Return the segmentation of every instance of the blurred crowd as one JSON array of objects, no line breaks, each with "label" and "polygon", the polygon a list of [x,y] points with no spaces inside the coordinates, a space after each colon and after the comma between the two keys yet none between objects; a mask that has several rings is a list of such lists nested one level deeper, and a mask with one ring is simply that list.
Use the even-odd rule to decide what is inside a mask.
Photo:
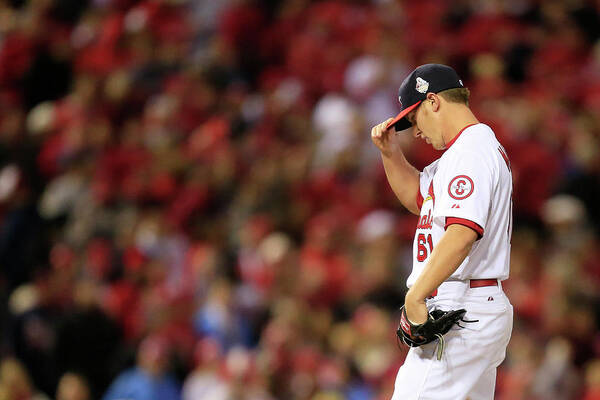
[{"label": "blurred crowd", "polygon": [[[600,113],[600,4],[594,1],[276,0],[0,0],[0,400],[180,399],[189,400],[342,400],[388,399],[406,350],[396,344],[397,310],[404,300],[416,219],[400,207],[386,181],[379,154],[370,141],[370,127],[398,113],[397,89],[405,75],[418,65],[430,62],[452,64],[471,90],[471,106],[479,119],[492,127],[510,156],[514,178],[515,228],[513,232],[511,278],[503,284],[515,308],[514,331],[505,362],[498,370],[497,400],[600,400]],[[408,159],[421,169],[441,154],[406,135],[400,138]]]}]

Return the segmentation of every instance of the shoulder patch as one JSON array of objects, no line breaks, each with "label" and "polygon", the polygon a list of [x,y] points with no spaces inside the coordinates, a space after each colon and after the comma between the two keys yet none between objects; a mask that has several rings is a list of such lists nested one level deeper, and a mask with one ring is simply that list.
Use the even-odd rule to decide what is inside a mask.
[{"label": "shoulder patch", "polygon": [[453,199],[460,200],[464,199],[470,196],[473,192],[474,188],[474,184],[472,179],[466,175],[458,175],[451,180],[448,187],[448,193]]}]

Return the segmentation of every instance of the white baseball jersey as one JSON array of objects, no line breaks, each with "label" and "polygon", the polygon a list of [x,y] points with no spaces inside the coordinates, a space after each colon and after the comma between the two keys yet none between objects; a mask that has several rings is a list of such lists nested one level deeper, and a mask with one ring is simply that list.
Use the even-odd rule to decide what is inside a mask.
[{"label": "white baseball jersey", "polygon": [[475,230],[479,236],[469,254],[448,280],[487,279],[507,279],[509,274],[510,248],[510,240],[512,227],[512,178],[509,161],[504,149],[497,140],[491,128],[484,124],[478,123],[466,127],[447,145],[446,150],[442,156],[424,169],[420,176],[420,188],[417,198],[420,214],[413,245],[413,269],[407,281],[407,287],[412,286],[425,266],[431,253],[449,225],[456,223],[467,226]]}]

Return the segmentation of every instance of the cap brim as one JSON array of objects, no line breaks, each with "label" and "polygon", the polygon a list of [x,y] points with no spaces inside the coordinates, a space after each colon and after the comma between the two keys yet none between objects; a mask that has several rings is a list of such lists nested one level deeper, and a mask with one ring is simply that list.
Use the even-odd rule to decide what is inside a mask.
[{"label": "cap brim", "polygon": [[402,110],[386,127],[387,130],[394,125],[396,131],[404,130],[409,128],[413,125],[404,117],[409,113],[417,107],[422,101],[418,101],[418,102]]}]

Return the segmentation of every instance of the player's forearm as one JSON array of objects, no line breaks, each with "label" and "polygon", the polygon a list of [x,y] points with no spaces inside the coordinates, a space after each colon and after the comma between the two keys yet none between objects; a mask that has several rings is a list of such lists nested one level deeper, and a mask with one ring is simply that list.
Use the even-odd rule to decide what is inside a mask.
[{"label": "player's forearm", "polygon": [[394,193],[404,207],[414,214],[419,214],[419,209],[416,202],[417,194],[419,189],[420,175],[419,171],[410,164],[401,152],[397,152],[390,154],[382,154],[382,158],[384,167],[388,181]]},{"label": "player's forearm", "polygon": [[449,226],[432,253],[428,262],[421,274],[409,291],[406,296],[406,302],[411,303],[423,303],[426,297],[438,288],[438,286],[454,273],[469,253],[473,244],[477,238],[477,233],[470,228],[458,224],[454,224]]}]

